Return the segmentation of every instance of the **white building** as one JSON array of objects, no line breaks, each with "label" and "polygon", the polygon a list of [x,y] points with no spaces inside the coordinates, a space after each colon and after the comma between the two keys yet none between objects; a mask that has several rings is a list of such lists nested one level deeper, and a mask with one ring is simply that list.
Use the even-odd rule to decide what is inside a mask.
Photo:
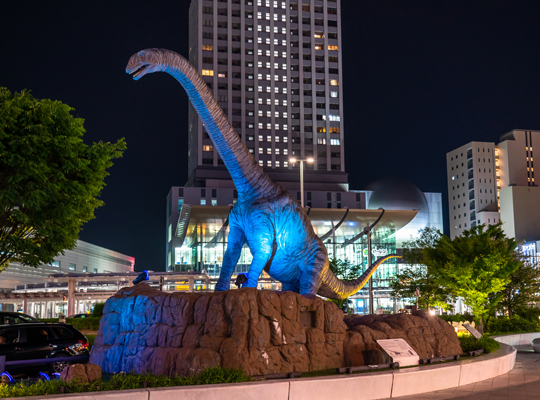
[{"label": "white building", "polygon": [[508,236],[520,241],[533,242],[540,239],[540,189],[535,181],[533,148],[540,152],[540,131],[515,129],[501,136],[499,144],[484,142],[471,142],[459,148],[447,153],[447,172],[449,199],[450,233],[452,238],[461,235],[463,231],[480,224],[491,224],[502,221],[504,230]]}]

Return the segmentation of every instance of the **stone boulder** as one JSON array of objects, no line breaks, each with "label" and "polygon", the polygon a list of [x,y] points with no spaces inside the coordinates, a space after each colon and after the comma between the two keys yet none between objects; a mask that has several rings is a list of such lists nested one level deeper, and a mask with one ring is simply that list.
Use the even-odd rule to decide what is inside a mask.
[{"label": "stone boulder", "polygon": [[345,318],[343,312],[333,303],[314,296],[310,297],[291,292],[277,292],[248,288],[210,293],[163,293],[144,284],[123,288],[106,302],[98,334],[91,352],[90,362],[98,365],[107,373],[130,372],[174,376],[189,376],[211,367],[238,368],[251,375],[298,371],[302,372],[368,364],[377,364],[388,361],[375,340],[402,337],[423,357],[461,354],[461,347],[452,326],[429,314],[407,315],[379,315]]},{"label": "stone boulder", "polygon": [[343,366],[344,360],[344,344],[347,326],[343,323],[343,313],[336,305],[316,297],[309,298],[293,292],[277,292],[248,288],[210,293],[163,293],[145,284],[121,289],[117,294],[107,300],[99,332],[91,352],[91,362],[100,365],[106,373],[124,372],[149,373],[160,375],[194,375],[204,368],[215,367],[239,368],[250,375],[298,371],[303,372]]},{"label": "stone boulder", "polygon": [[347,318],[344,321],[348,328],[347,337],[345,342],[346,366],[363,365],[357,363],[376,364],[389,361],[375,341],[379,339],[403,338],[418,354],[420,358],[426,358],[450,356],[461,354],[462,351],[459,340],[452,326],[436,316],[432,316],[424,310],[419,310],[413,315],[406,314],[358,316]]},{"label": "stone boulder", "polygon": [[74,381],[77,381],[82,384],[89,384],[95,381],[101,380],[102,376],[102,369],[99,365],[93,364],[72,364],[74,365],[69,365],[64,368],[60,375],[60,379],[70,383]]}]

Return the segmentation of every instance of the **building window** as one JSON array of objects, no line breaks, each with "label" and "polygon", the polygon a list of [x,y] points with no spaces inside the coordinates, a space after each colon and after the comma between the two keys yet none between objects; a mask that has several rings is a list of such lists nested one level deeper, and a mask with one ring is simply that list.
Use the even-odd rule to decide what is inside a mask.
[{"label": "building window", "polygon": [[203,69],[202,71],[202,75],[205,76],[212,76],[214,75],[214,71],[213,70],[209,70]]},{"label": "building window", "polygon": [[336,45],[328,45],[328,50],[333,50],[337,51],[338,50],[338,46]]},{"label": "building window", "polygon": [[69,263],[69,270],[75,271],[76,269],[76,264],[73,263]]},{"label": "building window", "polygon": [[338,80],[332,79],[330,81],[330,86],[338,86],[339,84],[338,85]]},{"label": "building window", "polygon": [[203,44],[202,48],[204,52],[205,51],[213,51],[213,45],[207,44]]},{"label": "building window", "polygon": [[283,163],[283,167],[288,168],[288,161],[284,161]]},{"label": "building window", "polygon": [[55,260],[53,261],[49,264],[50,266],[59,268],[60,266],[60,261],[57,261]]},{"label": "building window", "polygon": [[217,199],[212,199],[211,202],[212,206],[217,206]]},{"label": "building window", "polygon": [[201,199],[200,201],[200,205],[206,205],[206,199]]},{"label": "building window", "polygon": [[272,167],[272,161],[271,160],[267,160],[267,167]]},{"label": "building window", "polygon": [[211,145],[203,145],[203,151],[208,151],[206,152],[213,151],[213,146]]},{"label": "building window", "polygon": [[263,164],[263,160],[259,160],[259,165],[262,167],[264,163]]},{"label": "building window", "polygon": [[332,142],[329,144],[334,145],[340,145],[340,139],[333,139],[329,140]]},{"label": "building window", "polygon": [[84,273],[88,272],[88,267],[87,266],[83,266],[82,271]]}]

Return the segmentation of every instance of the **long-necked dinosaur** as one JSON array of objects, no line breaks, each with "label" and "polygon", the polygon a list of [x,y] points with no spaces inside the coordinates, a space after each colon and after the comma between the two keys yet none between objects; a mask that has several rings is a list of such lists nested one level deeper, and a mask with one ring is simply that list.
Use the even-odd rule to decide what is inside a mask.
[{"label": "long-necked dinosaur", "polygon": [[232,178],[238,192],[238,200],[229,214],[230,233],[220,276],[216,286],[217,291],[230,289],[230,279],[240,256],[243,245],[246,241],[253,256],[245,287],[256,287],[263,268],[273,278],[281,282],[284,289],[307,295],[318,294],[327,298],[344,299],[355,293],[365,285],[378,266],[392,255],[377,260],[358,279],[351,281],[341,281],[330,271],[327,250],[321,239],[316,235],[305,211],[289,193],[269,177],[258,164],[234,130],[199,73],[185,58],[174,52],[163,49],[145,49],[130,57],[126,70],[136,81],[147,74],[155,72],[168,72],[183,86]]}]

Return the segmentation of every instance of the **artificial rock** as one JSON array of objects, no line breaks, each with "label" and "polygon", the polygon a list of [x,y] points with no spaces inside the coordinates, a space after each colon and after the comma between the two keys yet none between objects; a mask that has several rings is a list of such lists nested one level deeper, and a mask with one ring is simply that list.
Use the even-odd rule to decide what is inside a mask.
[{"label": "artificial rock", "polygon": [[345,318],[341,310],[332,302],[291,292],[277,292],[248,288],[212,293],[163,293],[143,283],[133,287],[125,288],[107,300],[99,331],[92,349],[90,363],[99,364],[105,373],[127,372],[190,376],[198,373],[204,368],[217,367],[238,368],[250,375],[297,371],[303,372],[348,366],[382,363],[388,361],[375,340],[402,337],[423,357],[454,355],[461,353],[459,341],[452,327],[438,318],[428,315],[378,315]]}]

